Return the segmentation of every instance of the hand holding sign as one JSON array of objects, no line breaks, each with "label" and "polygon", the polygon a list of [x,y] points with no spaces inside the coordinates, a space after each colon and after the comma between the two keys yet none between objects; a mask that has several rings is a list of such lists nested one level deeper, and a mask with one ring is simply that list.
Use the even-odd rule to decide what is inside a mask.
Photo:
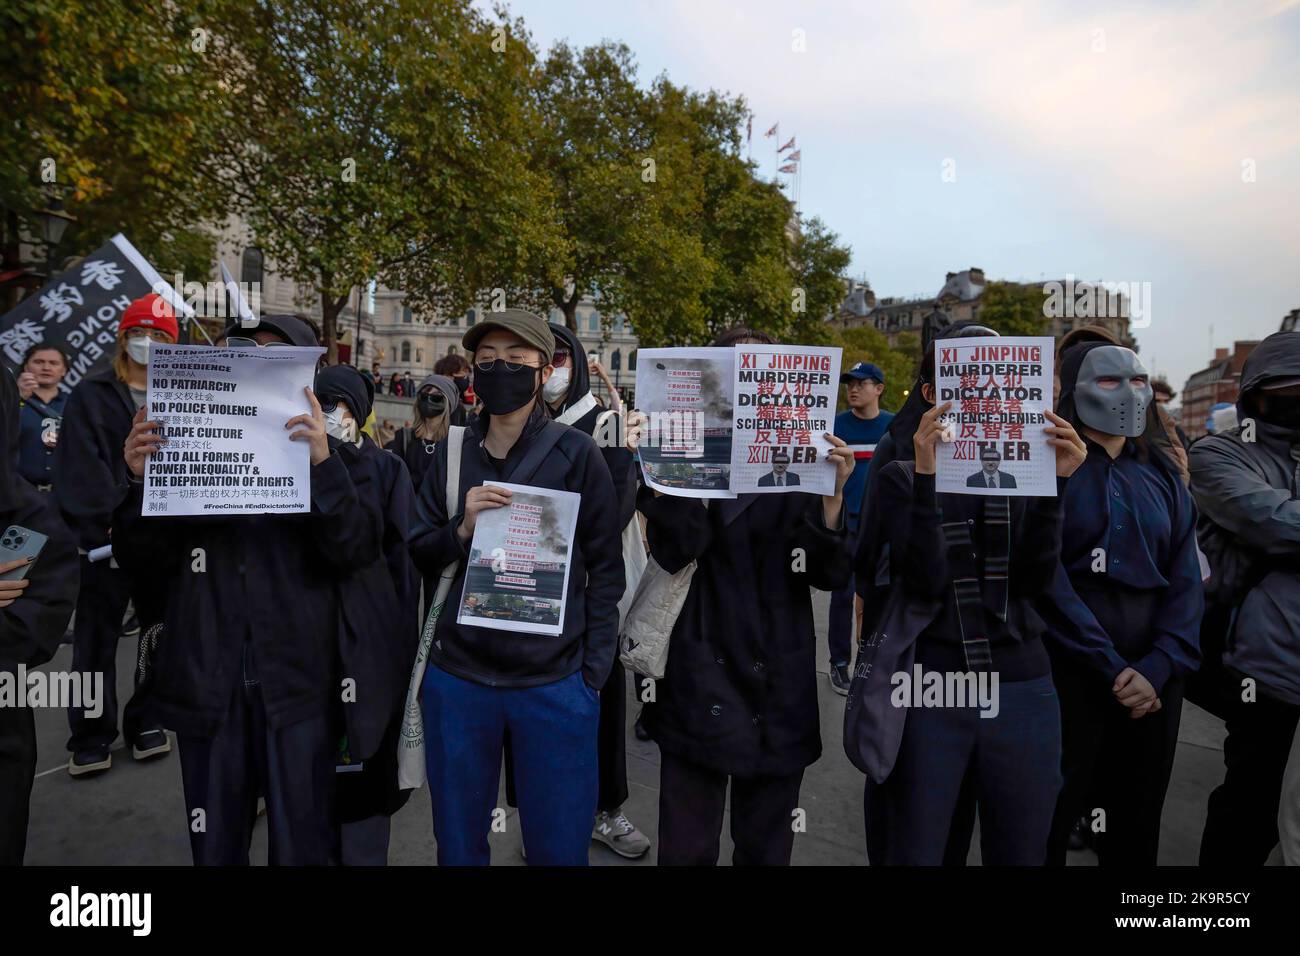
[{"label": "hand holding sign", "polygon": [[323,411],[310,386],[304,390],[311,406],[311,413],[295,416],[286,423],[285,428],[290,429],[301,426],[301,430],[293,432],[290,436],[291,440],[309,441],[311,465],[316,465],[326,460],[330,455]]},{"label": "hand holding sign", "polygon": [[1045,415],[1054,425],[1045,427],[1044,431],[1049,435],[1048,444],[1055,448],[1056,462],[1056,473],[1058,477],[1067,478],[1075,472],[1085,460],[1087,454],[1086,445],[1070,423],[1052,411],[1045,411]]},{"label": "hand holding sign", "polygon": [[931,475],[936,474],[936,444],[949,426],[941,418],[953,407],[950,401],[932,408],[923,415],[913,438],[914,450],[916,463],[915,470],[916,474]]},{"label": "hand holding sign", "polygon": [[133,425],[124,444],[124,458],[129,472],[137,479],[144,478],[146,459],[159,450],[166,440],[160,430],[163,423],[156,421],[145,421],[147,407],[140,407],[133,418]]}]

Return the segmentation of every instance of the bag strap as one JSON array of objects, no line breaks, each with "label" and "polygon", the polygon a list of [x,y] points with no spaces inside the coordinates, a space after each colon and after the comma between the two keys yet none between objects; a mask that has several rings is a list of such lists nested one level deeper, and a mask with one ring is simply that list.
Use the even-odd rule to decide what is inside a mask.
[{"label": "bag strap", "polygon": [[537,435],[523,458],[511,473],[508,480],[516,484],[528,484],[531,479],[569,427],[554,421],[547,421]]},{"label": "bag strap", "polygon": [[454,514],[459,505],[459,490],[462,453],[464,442],[465,426],[450,426],[447,437],[448,447],[446,497],[446,510],[449,515]]}]

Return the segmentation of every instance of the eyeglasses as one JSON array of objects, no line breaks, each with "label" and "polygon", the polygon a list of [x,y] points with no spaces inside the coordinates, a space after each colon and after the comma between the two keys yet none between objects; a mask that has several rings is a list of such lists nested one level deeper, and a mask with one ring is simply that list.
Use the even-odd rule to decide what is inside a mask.
[{"label": "eyeglasses", "polygon": [[568,362],[572,354],[570,350],[564,349],[557,349],[553,354],[552,361],[552,365],[557,366],[561,366]]},{"label": "eyeglasses", "polygon": [[273,341],[262,344],[253,339],[244,337],[232,336],[227,338],[225,347],[247,349],[245,348],[272,347],[290,347],[291,343],[280,341]]},{"label": "eyeglasses", "polygon": [[494,359],[485,361],[476,362],[474,367],[478,370],[487,373],[494,371],[498,363],[501,363],[507,371],[514,372],[518,371],[526,367],[536,369],[540,366],[530,365],[527,363],[515,363],[502,359]]}]

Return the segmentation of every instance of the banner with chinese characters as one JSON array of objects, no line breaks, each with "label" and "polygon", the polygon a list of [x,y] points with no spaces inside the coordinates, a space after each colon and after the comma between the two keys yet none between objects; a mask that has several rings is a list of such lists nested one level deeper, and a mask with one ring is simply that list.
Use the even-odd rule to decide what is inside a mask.
[{"label": "banner with chinese characters", "polygon": [[87,375],[111,365],[116,346],[116,334],[121,316],[131,302],[154,291],[171,303],[180,320],[194,312],[123,235],[118,234],[72,267],[54,275],[44,287],[23,299],[16,307],[0,318],[0,355],[7,368],[16,372],[27,350],[36,343],[61,347],[69,361],[69,370],[60,387],[68,392]]},{"label": "banner with chinese characters", "polygon": [[1054,342],[1051,337],[977,337],[935,341],[937,404],[953,403],[945,418],[950,431],[936,447],[936,489],[942,493],[1051,497],[1056,495],[1055,452],[1044,430],[1050,423],[1043,414],[1053,406]]},{"label": "banner with chinese characters", "polygon": [[287,421],[311,410],[305,391],[313,382],[316,364],[324,349],[291,347],[233,349],[154,343],[149,351],[147,404],[149,420],[162,422],[166,444],[148,459],[145,477],[143,515],[220,515],[298,512],[310,511],[310,462],[308,442],[291,440]]}]

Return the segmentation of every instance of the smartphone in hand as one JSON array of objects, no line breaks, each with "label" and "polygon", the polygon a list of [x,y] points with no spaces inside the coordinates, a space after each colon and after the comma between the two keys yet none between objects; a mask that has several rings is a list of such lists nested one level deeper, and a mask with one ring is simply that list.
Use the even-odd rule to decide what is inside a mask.
[{"label": "smartphone in hand", "polygon": [[0,575],[0,580],[19,580],[24,579],[49,539],[45,534],[15,525],[7,528],[0,537],[0,564],[6,563],[22,558],[30,558],[31,562]]}]

